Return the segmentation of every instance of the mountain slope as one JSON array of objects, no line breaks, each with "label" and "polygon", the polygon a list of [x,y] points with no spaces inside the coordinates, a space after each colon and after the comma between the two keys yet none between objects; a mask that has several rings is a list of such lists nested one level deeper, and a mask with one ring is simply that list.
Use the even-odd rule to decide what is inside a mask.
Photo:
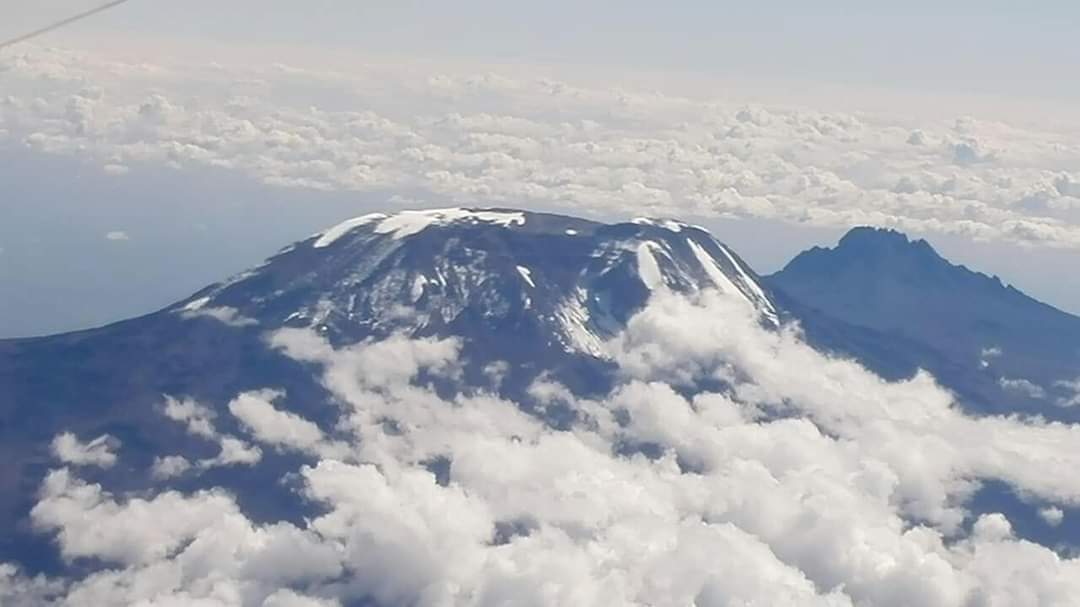
[{"label": "mountain slope", "polygon": [[1077,419],[1073,413],[1056,405],[1060,383],[1080,376],[1080,319],[1035,300],[996,279],[947,262],[925,240],[912,241],[896,231],[857,227],[848,233],[835,248],[814,248],[799,255],[779,272],[765,279],[783,301],[789,300],[822,318],[871,331],[898,342],[912,343],[937,354],[938,360],[927,358],[926,366],[945,384],[969,395],[987,412],[1025,411],[1054,418]]},{"label": "mountain slope", "polygon": [[[234,607],[554,604],[667,606],[736,604],[857,605],[1016,603],[1015,595],[1075,597],[1075,547],[1080,544],[1080,453],[1075,448],[1080,426],[970,414],[997,387],[996,378],[912,337],[846,322],[765,285],[736,255],[702,229],[671,221],[641,220],[613,225],[512,210],[445,209],[358,217],[288,247],[261,265],[155,313],[97,329],[0,345],[0,588],[3,605],[219,604]],[[944,390],[919,367],[941,375],[955,392]],[[848,354],[863,364],[821,354],[821,349]]]},{"label": "mountain slope", "polygon": [[[348,221],[284,249],[261,266],[206,289],[160,312],[89,331],[34,339],[0,340],[0,457],[14,464],[0,469],[0,527],[18,529],[0,540],[0,561],[14,554],[37,554],[35,540],[25,521],[50,456],[49,443],[62,430],[81,436],[110,434],[128,446],[125,466],[95,473],[109,486],[134,489],[154,482],[147,474],[159,453],[192,449],[182,426],[161,423],[162,395],[177,395],[222,407],[238,393],[270,386],[286,391],[290,410],[325,427],[335,427],[338,413],[324,404],[332,399],[311,369],[268,345],[266,336],[280,329],[312,328],[337,346],[395,335],[460,339],[466,385],[490,386],[493,362],[500,363],[498,393],[528,403],[527,386],[544,374],[585,395],[606,391],[612,378],[602,345],[660,288],[687,294],[714,287],[756,311],[765,325],[777,323],[777,310],[749,267],[704,230],[675,222],[646,220],[610,225],[561,216],[502,210],[447,209],[364,216]],[[233,490],[247,509],[270,520],[301,516],[290,492],[266,492],[295,461],[280,454],[268,454],[261,467],[240,473],[214,469],[185,485],[189,489],[223,486]],[[546,407],[542,415],[556,427],[570,423],[572,414],[557,407]],[[191,457],[213,457],[210,444]],[[228,415],[221,414],[222,430],[232,430]]]},{"label": "mountain slope", "polygon": [[[262,266],[199,294],[179,307],[193,314],[226,307],[243,317],[257,318],[262,326],[312,326],[338,343],[403,331],[413,334],[495,335],[509,328],[562,351],[601,357],[601,341],[618,329],[654,289],[665,288],[687,293],[713,286],[756,307],[767,320],[776,323],[776,310],[743,262],[705,231],[674,222],[654,222],[643,219],[631,223],[607,225],[559,216],[515,211],[448,209],[431,211],[408,211],[394,215],[374,214],[353,219],[283,251]],[[407,308],[408,314],[387,313]]]}]

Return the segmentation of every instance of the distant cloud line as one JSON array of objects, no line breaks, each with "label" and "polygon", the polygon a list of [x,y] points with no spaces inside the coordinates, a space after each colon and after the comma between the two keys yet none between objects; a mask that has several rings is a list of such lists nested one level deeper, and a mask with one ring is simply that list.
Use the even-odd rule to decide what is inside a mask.
[{"label": "distant cloud line", "polygon": [[872,115],[743,105],[613,89],[594,89],[518,74],[447,75],[433,68],[417,72],[374,63],[347,74],[304,70],[281,65],[243,68],[127,63],[65,51],[34,48],[24,54],[0,57],[6,97],[0,101],[0,138],[52,154],[92,153],[109,174],[120,176],[138,165],[204,166],[234,170],[275,185],[326,190],[428,192],[463,203],[523,205],[610,216],[651,214],[697,218],[754,217],[804,225],[835,227],[865,224],[1046,247],[1080,248],[1080,141],[1073,135],[962,117],[951,121],[914,124]]}]

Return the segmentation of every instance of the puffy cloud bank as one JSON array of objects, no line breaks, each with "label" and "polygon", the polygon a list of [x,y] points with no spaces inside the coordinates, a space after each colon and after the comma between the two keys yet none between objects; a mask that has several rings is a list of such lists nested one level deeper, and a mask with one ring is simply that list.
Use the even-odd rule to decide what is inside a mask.
[{"label": "puffy cloud bank", "polygon": [[[96,558],[110,565],[78,580],[30,579],[9,566],[0,566],[0,600],[6,605],[516,605],[625,605],[1022,606],[1073,605],[1080,594],[1080,560],[1018,538],[1004,514],[971,515],[966,504],[981,479],[1001,481],[1046,503],[1039,516],[1055,527],[1079,504],[1080,427],[1004,418],[971,418],[953,406],[952,397],[924,374],[899,383],[888,383],[852,363],[823,356],[802,343],[796,330],[767,331],[741,307],[712,294],[693,301],[660,292],[608,348],[620,371],[618,386],[605,398],[582,399],[551,380],[539,379],[531,390],[539,406],[570,406],[578,415],[570,430],[557,431],[513,403],[471,388],[440,397],[429,382],[459,378],[459,344],[453,340],[395,338],[335,349],[314,332],[288,329],[269,336],[272,346],[315,367],[342,412],[336,428],[323,428],[287,410],[288,396],[269,390],[240,394],[224,407],[262,447],[309,454],[309,462],[294,472],[298,492],[321,509],[305,523],[253,523],[225,491],[120,495],[81,479],[73,468],[55,468],[44,481],[32,519],[42,534],[54,534],[61,554],[69,560]],[[209,408],[173,398],[162,411],[202,440],[221,440]]]},{"label": "puffy cloud bank", "polygon": [[133,165],[207,166],[239,171],[270,183],[332,190],[425,192],[467,203],[523,205],[615,216],[648,214],[687,217],[756,217],[817,226],[885,225],[918,232],[944,233],[1054,247],[1080,247],[1080,137],[1062,127],[1039,129],[960,117],[948,122],[905,121],[894,117],[732,104],[722,99],[698,99],[647,92],[584,87],[527,75],[527,71],[462,75],[432,67],[368,64],[344,73],[281,66],[241,67],[124,62],[56,50],[33,48],[0,57],[4,93],[0,100],[0,142],[19,143],[50,152],[90,154],[110,173],[122,175]]}]

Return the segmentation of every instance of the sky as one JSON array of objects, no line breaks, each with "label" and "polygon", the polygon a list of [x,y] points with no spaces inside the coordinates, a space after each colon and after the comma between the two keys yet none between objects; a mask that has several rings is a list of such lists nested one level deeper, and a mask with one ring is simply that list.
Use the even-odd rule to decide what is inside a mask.
[{"label": "sky", "polygon": [[510,3],[491,0],[448,3],[412,0],[393,3],[319,0],[302,4],[283,0],[239,0],[225,4],[199,0],[182,3],[136,2],[88,27],[110,32],[212,39],[230,44],[246,43],[332,46],[370,52],[512,61],[542,61],[628,68],[689,71],[763,79],[848,83],[949,92],[978,92],[998,96],[1020,95],[1037,98],[1075,100],[1080,93],[1080,83],[1067,75],[1080,61],[1075,35],[1080,22],[1080,9],[1072,2],[1051,0],[1032,5],[1005,1],[822,2],[768,1],[755,3],[690,1],[657,4],[638,0],[576,2]]},{"label": "sky", "polygon": [[[1080,61],[1080,8],[1069,2],[1043,2],[1035,9],[1005,2],[814,3],[678,3],[606,2],[581,3],[266,1],[164,3],[133,0],[104,14],[0,54],[0,150],[5,181],[21,194],[0,199],[7,221],[0,229],[0,275],[15,295],[0,300],[0,335],[28,335],[81,328],[151,311],[254,263],[293,240],[370,209],[455,204],[520,206],[613,220],[642,215],[674,216],[710,226],[762,273],[774,272],[803,247],[833,243],[851,225],[887,225],[930,240],[948,257],[1001,278],[1065,310],[1080,312],[1080,283],[1065,278],[1080,249],[1080,85],[1069,73]],[[0,1],[0,37],[13,36],[96,3],[80,0],[28,2]]]}]

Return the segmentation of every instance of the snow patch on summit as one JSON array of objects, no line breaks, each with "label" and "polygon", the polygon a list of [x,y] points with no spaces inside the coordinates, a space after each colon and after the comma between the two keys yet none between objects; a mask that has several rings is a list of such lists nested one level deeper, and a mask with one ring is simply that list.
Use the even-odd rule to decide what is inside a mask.
[{"label": "snow patch on summit", "polygon": [[660,219],[645,217],[639,217],[631,220],[632,224],[657,227],[665,229],[678,234],[684,230],[696,230],[708,233],[708,230],[700,226],[688,224],[683,222],[670,219]]},{"label": "snow patch on summit", "polygon": [[416,234],[432,226],[441,226],[456,223],[488,224],[508,227],[524,225],[526,220],[524,212],[478,211],[460,208],[448,208],[431,210],[404,211],[391,215],[374,213],[347,220],[322,233],[313,246],[317,248],[327,247],[356,228],[368,225],[375,224],[374,232],[378,234],[391,235],[395,240]]},{"label": "snow patch on summit", "polygon": [[324,232],[314,244],[314,248],[325,248],[351,231],[359,227],[387,219],[388,215],[381,213],[370,214],[346,220],[336,225]]},{"label": "snow patch on summit", "polygon": [[519,226],[525,224],[526,219],[524,212],[474,211],[458,208],[417,211],[405,211],[392,216],[382,221],[375,229],[376,233],[385,234],[392,234],[394,238],[398,239],[418,233],[433,225],[445,225],[462,222],[491,224],[503,227]]}]

